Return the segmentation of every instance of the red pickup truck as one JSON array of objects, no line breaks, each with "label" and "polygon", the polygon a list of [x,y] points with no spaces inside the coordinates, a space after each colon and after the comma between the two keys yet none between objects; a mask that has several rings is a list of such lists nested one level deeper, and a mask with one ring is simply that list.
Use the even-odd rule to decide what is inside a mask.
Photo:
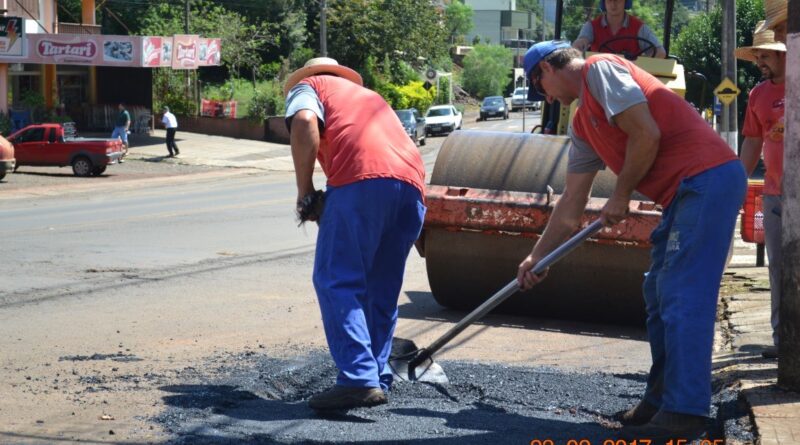
[{"label": "red pickup truck", "polygon": [[118,139],[101,139],[66,137],[64,127],[60,124],[34,124],[26,127],[12,134],[8,139],[14,145],[16,157],[16,169],[23,165],[36,166],[62,166],[71,165],[75,176],[98,176],[106,170],[107,165],[117,163],[123,155],[123,143]]},{"label": "red pickup truck", "polygon": [[0,181],[4,178],[8,172],[13,171],[15,167],[14,148],[12,144],[7,141],[0,136]]}]

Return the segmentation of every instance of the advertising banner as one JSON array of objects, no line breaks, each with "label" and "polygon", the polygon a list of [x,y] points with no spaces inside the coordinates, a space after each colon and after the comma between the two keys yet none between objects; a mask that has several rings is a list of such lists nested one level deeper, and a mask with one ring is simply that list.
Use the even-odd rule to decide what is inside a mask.
[{"label": "advertising banner", "polygon": [[[199,66],[220,65],[220,39],[202,39],[197,36],[177,36],[173,37],[153,36],[134,36],[71,34],[33,34],[23,35],[21,21],[14,22],[12,17],[0,18],[0,63],[19,63],[132,67],[172,67],[176,69],[195,69]],[[199,53],[202,48],[202,61]]]},{"label": "advertising banner", "polygon": [[198,65],[203,66],[220,65],[221,57],[221,39],[209,39],[199,38],[199,46]]},{"label": "advertising banner", "polygon": [[173,38],[173,46],[172,69],[195,69],[198,65],[199,43],[200,38],[196,35],[175,35]]},{"label": "advertising banner", "polygon": [[0,17],[0,57],[20,57],[24,56],[24,45],[25,41],[24,34],[24,27],[23,20],[18,17]]},{"label": "advertising banner", "polygon": [[141,63],[143,67],[169,67],[172,63],[172,37],[142,37],[142,61]]},{"label": "advertising banner", "polygon": [[31,63],[52,64],[123,66],[140,66],[140,53],[139,37],[106,35],[38,34],[32,34],[27,37],[29,49],[28,56],[25,61]]}]

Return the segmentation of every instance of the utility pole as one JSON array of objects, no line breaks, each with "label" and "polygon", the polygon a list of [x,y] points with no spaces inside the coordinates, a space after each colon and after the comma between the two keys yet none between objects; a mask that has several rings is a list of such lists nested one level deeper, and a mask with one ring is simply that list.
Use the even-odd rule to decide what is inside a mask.
[{"label": "utility pole", "polygon": [[[723,0],[722,17],[722,77],[730,79],[735,84],[737,80],[736,71],[736,60],[734,53],[736,46],[736,0]],[[738,130],[737,107],[737,101],[735,98],[730,105],[726,105],[722,104],[722,116],[721,135],[727,142],[734,152],[738,154]]]},{"label": "utility pole", "polygon": [[[190,0],[185,0],[184,23],[184,33],[188,35],[189,34],[190,6]],[[193,90],[191,87],[191,77],[189,71],[186,69],[184,74],[185,80],[185,93],[188,98]]]},{"label": "utility pole", "polygon": [[800,391],[800,173],[800,153],[797,149],[800,145],[800,76],[800,0],[788,0],[787,45],[785,107],[784,164],[782,202],[782,272],[781,295],[779,333],[778,385],[793,391]]},{"label": "utility pole", "polygon": [[320,53],[322,57],[327,57],[327,36],[326,11],[327,7],[326,0],[320,0]]}]

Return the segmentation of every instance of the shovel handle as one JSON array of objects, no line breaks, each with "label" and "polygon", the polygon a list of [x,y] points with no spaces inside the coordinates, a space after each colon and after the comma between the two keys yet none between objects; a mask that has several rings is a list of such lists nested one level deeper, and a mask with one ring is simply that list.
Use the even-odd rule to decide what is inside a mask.
[{"label": "shovel handle", "polygon": [[[477,320],[481,318],[519,290],[519,283],[514,279],[460,321],[448,331],[432,343],[429,347],[425,348],[408,363],[410,372],[418,365],[429,358],[466,328]],[[597,219],[540,260],[532,270],[533,274],[539,274],[573,250],[584,241],[602,229],[603,225],[600,219]]]}]

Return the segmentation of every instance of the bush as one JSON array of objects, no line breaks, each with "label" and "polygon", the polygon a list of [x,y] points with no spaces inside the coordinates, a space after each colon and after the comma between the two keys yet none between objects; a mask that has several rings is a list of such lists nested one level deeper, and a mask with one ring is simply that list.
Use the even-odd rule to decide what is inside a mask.
[{"label": "bush", "polygon": [[267,117],[279,115],[283,114],[285,110],[285,103],[280,82],[276,80],[270,80],[262,83],[257,87],[248,107],[247,112],[249,118],[260,122],[266,120]]},{"label": "bush", "polygon": [[480,98],[496,95],[501,95],[504,87],[508,84],[512,68],[513,54],[510,49],[497,45],[477,45],[464,58],[463,82],[464,89],[471,94]]},{"label": "bush", "polygon": [[420,81],[414,81],[404,86],[397,88],[398,93],[403,97],[407,105],[402,108],[415,108],[423,113],[433,104],[433,92],[424,88],[424,83]]}]

